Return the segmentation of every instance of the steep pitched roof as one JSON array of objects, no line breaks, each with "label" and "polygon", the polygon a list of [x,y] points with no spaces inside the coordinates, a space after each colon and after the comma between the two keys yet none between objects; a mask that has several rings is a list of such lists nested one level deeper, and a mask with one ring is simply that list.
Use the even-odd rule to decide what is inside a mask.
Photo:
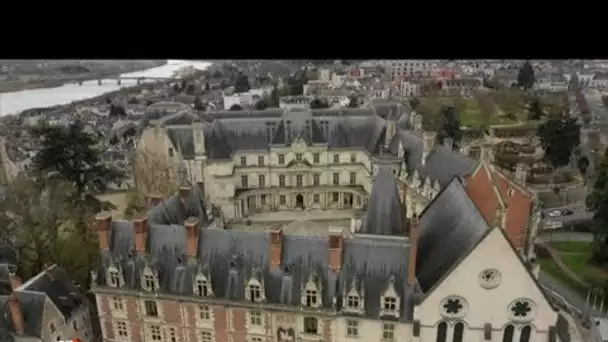
[{"label": "steep pitched roof", "polygon": [[418,281],[422,290],[425,292],[432,288],[447,273],[460,257],[468,253],[471,249],[484,235],[488,231],[489,227],[471,199],[467,196],[466,191],[459,177],[454,177],[450,183],[441,191],[422,213],[420,217],[420,234],[416,267]]},{"label": "steep pitched roof", "polygon": [[404,208],[401,204],[395,178],[391,169],[383,167],[381,167],[376,176],[367,208],[362,220],[361,233],[373,235],[384,235],[405,236],[404,212]]}]

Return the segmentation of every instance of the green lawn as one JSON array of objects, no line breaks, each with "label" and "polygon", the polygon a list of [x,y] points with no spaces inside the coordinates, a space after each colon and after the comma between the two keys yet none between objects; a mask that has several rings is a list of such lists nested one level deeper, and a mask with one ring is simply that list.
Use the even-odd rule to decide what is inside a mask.
[{"label": "green lawn", "polygon": [[[460,115],[461,125],[466,126],[480,126],[483,122],[482,115],[476,100],[473,98],[461,98],[462,103],[462,107]],[[497,112],[490,120],[489,125],[508,124],[513,124],[517,123],[517,122],[508,118],[498,116]],[[442,104],[453,104],[453,98],[448,97],[444,97],[439,99]]]},{"label": "green lawn", "polygon": [[540,266],[542,271],[549,275],[550,277],[566,286],[577,293],[584,299],[587,294],[588,290],[587,288],[571,278],[555,265],[551,259],[539,259]]},{"label": "green lawn", "polygon": [[550,246],[556,250],[560,252],[573,253],[588,253],[590,250],[590,242],[584,241],[554,241],[550,242]]}]

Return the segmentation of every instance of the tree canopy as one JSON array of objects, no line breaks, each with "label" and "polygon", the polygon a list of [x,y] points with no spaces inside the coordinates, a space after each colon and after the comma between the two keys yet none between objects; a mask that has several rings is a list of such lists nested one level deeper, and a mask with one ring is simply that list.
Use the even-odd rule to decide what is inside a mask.
[{"label": "tree canopy", "polygon": [[324,100],[319,98],[315,98],[310,102],[309,107],[312,109],[321,109],[328,108],[330,107],[326,100]]},{"label": "tree canopy", "polygon": [[608,266],[608,147],[605,152],[597,174],[597,178],[592,191],[587,198],[586,203],[588,209],[594,211],[593,224],[593,232],[594,236],[592,261],[595,263],[604,267]]},{"label": "tree canopy", "polygon": [[580,126],[575,118],[568,116],[554,117],[539,125],[537,129],[537,134],[541,140],[541,145],[545,152],[545,159],[555,168],[567,165],[570,161],[573,150],[580,144]]},{"label": "tree canopy", "polygon": [[32,133],[35,140],[41,145],[34,159],[34,165],[37,170],[42,172],[44,176],[58,175],[68,181],[75,186],[79,196],[88,193],[97,193],[107,190],[108,184],[112,182],[124,179],[124,173],[111,166],[102,163],[97,138],[94,134],[86,131],[82,122],[77,120],[66,127],[60,126],[41,125],[33,128]]},{"label": "tree canopy", "polygon": [[525,61],[519,71],[517,77],[517,85],[525,90],[528,90],[532,88],[535,82],[535,73],[533,67],[529,61]]},{"label": "tree canopy", "polygon": [[544,109],[543,104],[538,96],[534,96],[531,100],[529,104],[528,111],[527,119],[530,120],[539,120],[544,114]]},{"label": "tree canopy", "polygon": [[456,108],[452,106],[442,106],[439,113],[439,117],[441,121],[440,131],[439,129],[438,133],[437,138],[440,143],[444,142],[445,138],[451,138],[453,142],[453,146],[457,147],[461,139],[460,120]]},{"label": "tree canopy", "polygon": [[351,108],[357,108],[359,105],[358,101],[358,97],[355,95],[351,95],[349,98],[349,102],[348,107]]},{"label": "tree canopy", "polygon": [[243,110],[243,107],[238,104],[236,104],[232,105],[229,109],[230,110],[236,111],[239,110]]},{"label": "tree canopy", "polygon": [[251,87],[250,88],[249,80],[247,76],[247,75],[241,73],[236,77],[234,85],[234,92],[237,93],[243,93],[249,91]]}]

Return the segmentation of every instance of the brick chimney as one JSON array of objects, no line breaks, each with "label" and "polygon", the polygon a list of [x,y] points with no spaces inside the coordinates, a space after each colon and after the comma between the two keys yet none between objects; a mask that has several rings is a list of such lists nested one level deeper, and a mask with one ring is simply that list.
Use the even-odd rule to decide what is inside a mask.
[{"label": "brick chimney", "polygon": [[153,194],[148,196],[148,205],[151,206],[155,206],[159,204],[163,199],[163,196],[159,194]]},{"label": "brick chimney", "polygon": [[16,335],[23,335],[24,331],[24,320],[20,302],[18,298],[17,298],[15,294],[11,294],[9,306],[12,319]]},{"label": "brick chimney", "polygon": [[329,265],[332,270],[337,271],[341,269],[342,258],[343,246],[343,232],[342,228],[334,227],[329,227]]},{"label": "brick chimney", "polygon": [[109,248],[109,235],[112,219],[111,213],[107,212],[101,212],[96,215],[95,222],[95,229],[98,235],[99,247],[101,250],[105,250]]},{"label": "brick chimney", "polygon": [[270,238],[270,267],[273,268],[280,267],[282,258],[282,249],[283,235],[283,231],[282,227],[280,227],[275,229],[269,230]]},{"label": "brick chimney", "polygon": [[10,277],[11,284],[11,288],[13,291],[23,284],[21,278],[14,274],[11,274]]},{"label": "brick chimney", "polygon": [[182,201],[182,202],[186,203],[188,200],[190,196],[191,188],[192,190],[191,186],[187,185],[186,185],[179,187],[179,195]]},{"label": "brick chimney", "polygon": [[408,262],[408,275],[407,282],[409,286],[414,286],[416,279],[416,271],[417,255],[419,238],[420,228],[419,226],[420,224],[418,217],[414,214],[410,224],[409,245],[410,243]]},{"label": "brick chimney", "polygon": [[147,216],[143,216],[132,220],[133,225],[135,233],[135,239],[136,251],[143,254],[146,250],[146,245],[148,229],[148,221]]},{"label": "brick chimney", "polygon": [[198,231],[200,220],[196,217],[191,217],[186,220],[184,224],[187,230],[187,246],[188,256],[193,257],[197,257],[198,243]]}]

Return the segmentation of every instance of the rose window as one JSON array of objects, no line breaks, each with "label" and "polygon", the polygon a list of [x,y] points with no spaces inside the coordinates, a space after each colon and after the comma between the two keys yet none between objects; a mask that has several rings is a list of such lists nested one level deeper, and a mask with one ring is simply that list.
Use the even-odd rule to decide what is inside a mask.
[{"label": "rose window", "polygon": [[516,317],[525,318],[532,310],[529,302],[525,301],[518,301],[514,303],[514,304],[511,308],[512,314]]},{"label": "rose window", "polygon": [[482,271],[481,271],[479,275],[479,282],[480,286],[486,289],[491,289],[499,285],[501,281],[501,275],[499,271],[495,269],[486,269]]},{"label": "rose window", "polygon": [[442,301],[440,305],[441,313],[445,318],[459,318],[465,315],[468,307],[468,305],[465,299],[460,297],[448,297]]},{"label": "rose window", "polygon": [[453,315],[458,314],[463,307],[463,305],[461,304],[459,299],[448,299],[446,303],[443,305],[444,309],[447,314],[451,314]]}]

